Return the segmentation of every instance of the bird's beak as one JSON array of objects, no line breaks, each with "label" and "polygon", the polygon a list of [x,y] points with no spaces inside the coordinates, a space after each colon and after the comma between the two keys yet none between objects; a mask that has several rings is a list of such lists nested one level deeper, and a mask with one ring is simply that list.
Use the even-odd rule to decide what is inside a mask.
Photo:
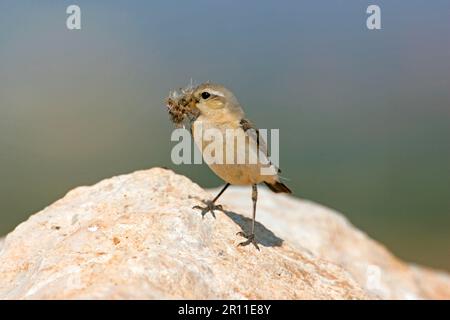
[{"label": "bird's beak", "polygon": [[191,97],[189,100],[189,107],[193,110],[198,110],[197,105],[198,102],[196,98],[192,96]]}]

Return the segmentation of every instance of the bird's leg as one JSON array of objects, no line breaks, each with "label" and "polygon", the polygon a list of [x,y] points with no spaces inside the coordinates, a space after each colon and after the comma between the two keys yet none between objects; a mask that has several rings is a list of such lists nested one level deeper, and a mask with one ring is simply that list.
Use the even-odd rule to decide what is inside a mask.
[{"label": "bird's leg", "polygon": [[252,193],[253,211],[251,233],[248,235],[243,232],[239,232],[236,234],[245,237],[247,240],[238,244],[238,246],[245,246],[250,244],[251,242],[259,251],[259,247],[257,244],[255,238],[255,223],[256,213],[257,193],[257,185],[253,183],[252,188]]},{"label": "bird's leg", "polygon": [[228,187],[229,187],[230,183],[227,183],[212,201],[208,200],[202,200],[202,201],[205,205],[205,207],[204,207],[197,205],[192,208],[195,209],[200,209],[201,211],[202,217],[204,217],[210,211],[213,216],[215,219],[215,215],[214,210],[222,210],[222,206],[220,205],[215,205],[215,203],[218,199]]}]

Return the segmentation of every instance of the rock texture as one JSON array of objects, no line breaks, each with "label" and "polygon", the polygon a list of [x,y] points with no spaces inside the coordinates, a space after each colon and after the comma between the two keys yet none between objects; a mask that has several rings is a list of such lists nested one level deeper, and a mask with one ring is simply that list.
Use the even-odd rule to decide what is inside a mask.
[{"label": "rock texture", "polygon": [[450,298],[450,277],[446,274],[407,265],[394,257],[384,248],[356,229],[338,213],[313,203],[261,190],[258,211],[257,238],[261,251],[257,251],[253,246],[241,247],[235,245],[243,239],[235,235],[240,230],[246,231],[250,221],[251,204],[249,188],[229,188],[220,201],[224,206],[224,211],[216,211],[215,218],[209,213],[204,218],[192,207],[212,195],[186,178],[164,169],[154,168],[108,179],[90,187],[80,187],[71,191],[63,198],[28,219],[7,236],[0,248],[0,299],[68,299],[77,298],[132,299],[175,298],[198,299],[307,299]]}]

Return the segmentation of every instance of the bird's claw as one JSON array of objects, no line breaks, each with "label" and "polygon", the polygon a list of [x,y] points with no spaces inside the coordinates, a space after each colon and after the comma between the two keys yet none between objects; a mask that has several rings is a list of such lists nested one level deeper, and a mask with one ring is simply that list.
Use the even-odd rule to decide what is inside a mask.
[{"label": "bird's claw", "polygon": [[255,235],[253,233],[248,235],[242,231],[235,234],[241,236],[247,239],[248,240],[239,243],[238,246],[246,246],[250,244],[250,243],[254,245],[256,249],[260,250],[258,245],[255,239]]},{"label": "bird's claw", "polygon": [[205,205],[204,207],[197,205],[192,208],[201,210],[202,219],[208,212],[212,212],[211,213],[214,218],[216,218],[214,211],[215,210],[223,210],[223,209],[222,205],[216,205],[211,201],[206,200],[202,200],[202,201]]}]

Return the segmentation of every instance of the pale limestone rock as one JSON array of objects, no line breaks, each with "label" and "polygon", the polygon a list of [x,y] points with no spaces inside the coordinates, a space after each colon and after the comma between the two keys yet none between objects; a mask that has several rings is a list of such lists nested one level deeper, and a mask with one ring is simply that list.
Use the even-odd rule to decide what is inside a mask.
[{"label": "pale limestone rock", "polygon": [[[273,233],[287,242],[294,248],[301,252],[310,251],[314,256],[336,264],[348,271],[369,296],[377,296],[383,299],[450,299],[450,276],[446,273],[406,264],[395,257],[383,246],[370,238],[350,224],[340,213],[307,200],[301,200],[285,195],[272,195],[269,190],[259,191],[258,219],[263,225],[270,228]],[[251,212],[250,188],[241,187],[232,189],[223,194],[220,203],[225,203],[236,212]]]},{"label": "pale limestone rock", "polygon": [[450,278],[446,274],[409,266],[399,261],[382,247],[354,228],[338,213],[313,203],[261,190],[258,211],[257,237],[261,252],[251,246],[235,247],[242,239],[235,235],[242,228],[247,229],[251,209],[250,189],[231,188],[223,195],[224,212],[216,211],[216,220],[209,214],[203,219],[198,211],[191,209],[202,199],[213,196],[186,178],[164,169],[154,168],[108,179],[90,187],[80,187],[71,191],[63,198],[28,219],[7,236],[0,248],[0,299],[69,299],[73,298],[106,299],[152,299],[156,298],[219,299],[355,299],[378,298],[450,298]]}]

